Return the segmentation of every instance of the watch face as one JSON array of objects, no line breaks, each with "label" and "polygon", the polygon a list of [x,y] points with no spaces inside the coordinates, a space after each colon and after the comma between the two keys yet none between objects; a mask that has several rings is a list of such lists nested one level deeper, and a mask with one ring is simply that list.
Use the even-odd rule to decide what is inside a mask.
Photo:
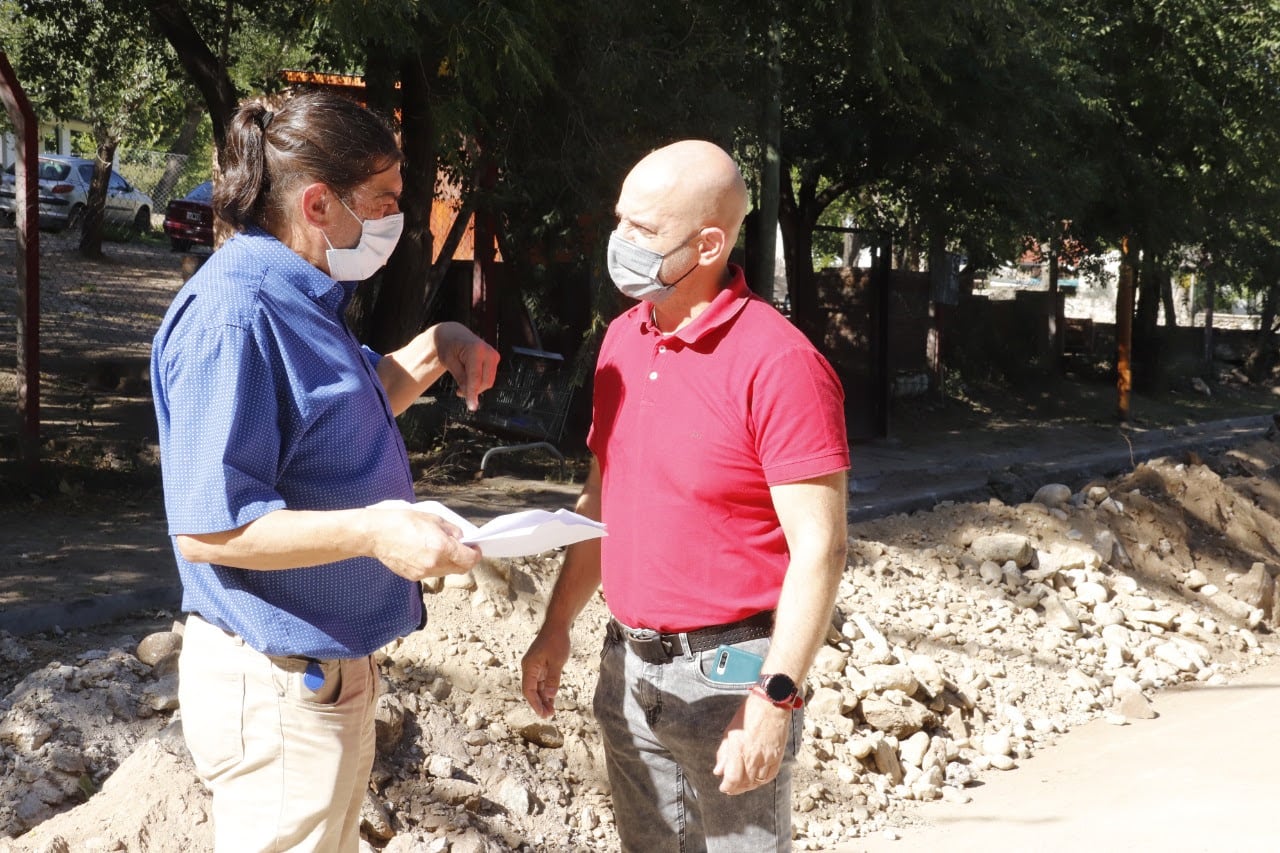
[{"label": "watch face", "polygon": [[791,698],[796,692],[795,682],[788,676],[784,674],[775,674],[770,677],[765,685],[766,694],[773,702],[782,702]]}]

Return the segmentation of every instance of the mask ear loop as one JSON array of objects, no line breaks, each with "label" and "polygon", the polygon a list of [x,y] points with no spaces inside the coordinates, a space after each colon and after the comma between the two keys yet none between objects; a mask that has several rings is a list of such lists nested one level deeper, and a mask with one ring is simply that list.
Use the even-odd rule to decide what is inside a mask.
[{"label": "mask ear loop", "polygon": [[[333,196],[361,226],[363,232],[364,220],[360,219],[342,199],[335,191]],[[325,240],[327,245],[330,250],[336,250],[328,237],[326,232],[322,230],[321,233]]]},{"label": "mask ear loop", "polygon": [[[700,265],[700,261],[695,261],[694,265],[690,267],[687,271],[674,281],[669,284],[662,282],[660,277],[661,265],[660,261],[658,271],[653,278],[665,288],[673,288],[686,278]],[[695,239],[700,238],[704,229],[700,228],[697,232],[681,244],[662,256],[664,261],[667,255],[672,254],[687,245]]]}]

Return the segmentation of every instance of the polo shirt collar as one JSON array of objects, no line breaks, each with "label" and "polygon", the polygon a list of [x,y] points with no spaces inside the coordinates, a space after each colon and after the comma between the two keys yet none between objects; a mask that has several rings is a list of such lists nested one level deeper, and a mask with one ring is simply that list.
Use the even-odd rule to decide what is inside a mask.
[{"label": "polo shirt collar", "polygon": [[[720,291],[704,311],[691,322],[669,336],[687,345],[692,345],[728,324],[740,313],[752,296],[751,292],[747,287],[743,270],[736,265],[730,263],[729,267],[732,277],[728,285]],[[638,306],[641,331],[659,331],[651,319],[651,310],[647,303],[642,303]]]},{"label": "polo shirt collar", "polygon": [[350,300],[359,282],[339,283],[307,261],[264,229],[252,224],[231,239],[243,240],[250,245],[270,253],[272,264],[283,278],[318,304],[334,307],[343,306]]}]

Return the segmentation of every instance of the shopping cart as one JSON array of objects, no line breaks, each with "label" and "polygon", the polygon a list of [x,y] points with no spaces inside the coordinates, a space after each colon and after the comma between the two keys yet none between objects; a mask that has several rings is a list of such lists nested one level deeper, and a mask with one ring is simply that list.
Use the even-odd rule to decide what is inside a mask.
[{"label": "shopping cart", "polygon": [[488,448],[481,459],[481,475],[487,475],[490,460],[497,455],[536,450],[547,451],[559,460],[561,477],[564,477],[564,456],[557,446],[562,438],[573,391],[572,373],[561,354],[523,347],[512,347],[499,366],[495,385],[481,396],[480,407],[476,412],[467,411],[464,401],[449,392],[449,419],[514,442]]}]

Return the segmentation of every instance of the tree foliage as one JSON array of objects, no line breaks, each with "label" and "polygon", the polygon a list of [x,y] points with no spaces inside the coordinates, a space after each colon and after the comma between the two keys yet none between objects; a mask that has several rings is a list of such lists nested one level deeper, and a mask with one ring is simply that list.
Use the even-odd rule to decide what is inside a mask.
[{"label": "tree foliage", "polygon": [[168,99],[177,86],[167,73],[172,64],[172,54],[149,38],[138,16],[117,14],[109,3],[93,0],[76,3],[30,0],[16,4],[19,14],[10,21],[21,49],[15,71],[32,86],[28,96],[53,118],[86,120],[93,128],[96,162],[82,228],[80,252],[92,258],[101,255],[104,202],[115,151],[121,140],[131,135],[143,135],[159,123]]},{"label": "tree foliage", "polygon": [[[219,145],[222,123],[241,95],[278,90],[286,66],[364,75],[371,106],[400,113],[408,155],[405,246],[365,308],[371,335],[386,346],[414,331],[444,280],[427,219],[440,176],[462,193],[458,203],[501,239],[512,312],[564,313],[563,281],[595,280],[618,185],[628,166],[647,150],[676,138],[695,136],[717,140],[738,155],[758,203],[766,198],[762,155],[775,143],[782,159],[779,214],[795,319],[811,331],[823,322],[813,280],[814,228],[823,221],[847,221],[892,237],[900,264],[912,266],[943,249],[959,251],[980,267],[1019,253],[1027,236],[1054,244],[1066,236],[1098,252],[1128,240],[1147,256],[1137,328],[1150,332],[1174,264],[1201,263],[1216,278],[1280,303],[1280,12],[1271,0],[1067,0],[981,0],[963,5],[935,0],[822,0],[789,4],[773,0],[658,0],[640,5],[577,0],[549,4],[528,0],[276,0],[90,0],[25,0],[0,4],[3,33],[66,16],[73,26],[55,35],[57,52],[22,53],[46,103],[81,112],[91,108],[83,65],[49,58],[66,54],[71,40],[105,48],[81,53],[104,81],[187,80],[157,120],[130,109],[130,118],[177,127],[178,104],[198,89]],[[149,77],[124,63],[165,55],[167,77]],[[132,87],[121,84],[95,98],[95,108],[124,104]],[[781,103],[780,136],[770,137],[768,105]],[[617,308],[601,287],[601,313]]]}]

